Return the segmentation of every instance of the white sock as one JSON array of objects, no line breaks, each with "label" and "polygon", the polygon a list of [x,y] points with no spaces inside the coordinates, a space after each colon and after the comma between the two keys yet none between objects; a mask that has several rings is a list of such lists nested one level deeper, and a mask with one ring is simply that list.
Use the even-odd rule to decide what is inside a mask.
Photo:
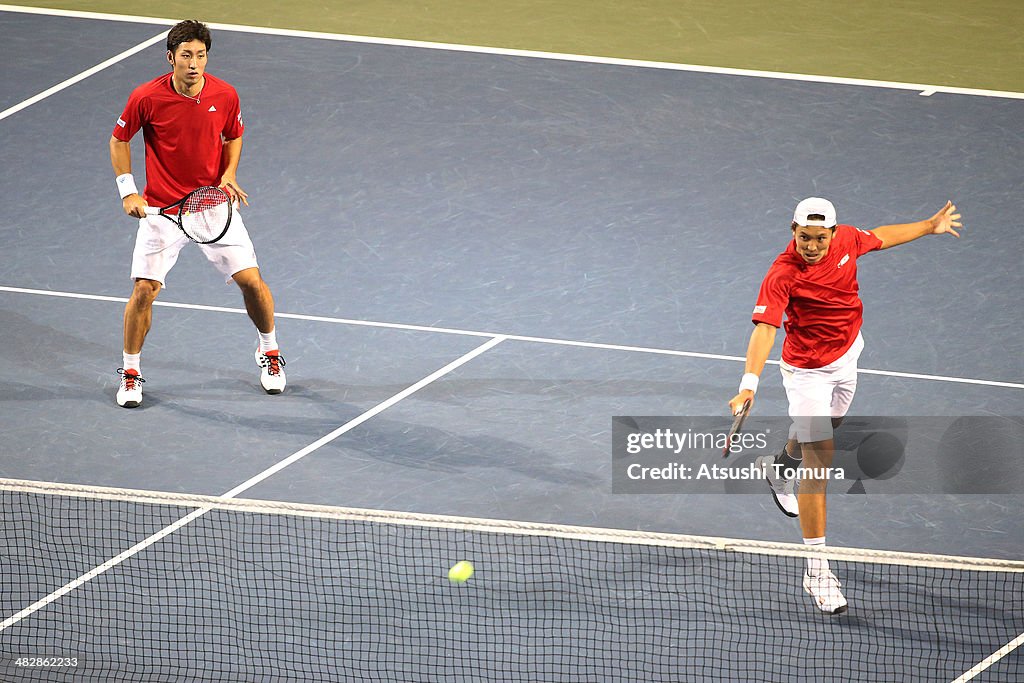
[{"label": "white sock", "polygon": [[261,353],[265,353],[269,351],[278,349],[278,344],[276,338],[276,328],[267,333],[259,332],[259,349]]},{"label": "white sock", "polygon": [[[823,556],[807,557],[807,571],[809,575],[816,576],[829,571],[829,567],[827,558]],[[824,546],[826,541],[825,536],[817,538],[803,538],[804,545],[813,546]]]},{"label": "white sock", "polygon": [[131,369],[135,370],[141,374],[141,353],[137,354],[128,354],[127,352],[123,352],[123,369],[126,370]]}]

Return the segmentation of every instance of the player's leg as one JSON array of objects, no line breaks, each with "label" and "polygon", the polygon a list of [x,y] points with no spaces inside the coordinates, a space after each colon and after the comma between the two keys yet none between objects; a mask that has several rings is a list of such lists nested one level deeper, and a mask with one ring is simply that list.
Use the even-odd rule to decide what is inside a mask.
[{"label": "player's leg", "polygon": [[[805,545],[824,548],[826,540],[827,514],[827,502],[826,493],[828,480],[827,469],[831,467],[834,454],[834,439],[801,443],[804,473],[801,478],[798,498],[801,529]],[[821,611],[831,614],[838,614],[847,611],[847,601],[841,590],[841,584],[829,566],[827,556],[809,556],[803,580],[803,587]]]},{"label": "player's leg", "polygon": [[[827,497],[828,473],[833,463],[835,450],[833,438],[799,444],[804,474],[801,479],[798,500],[801,529],[805,545],[825,546],[827,522]],[[826,557],[809,557],[803,583],[805,591],[811,595],[819,609],[827,613],[835,614],[845,612],[847,608],[847,601],[841,590],[841,584],[830,568]],[[838,372],[833,386],[830,424],[831,430],[838,428],[852,400],[856,381],[855,370],[851,384],[849,371]]]},{"label": "player's leg", "polygon": [[274,302],[271,290],[262,278],[258,268],[253,267],[234,273],[231,277],[240,288],[248,315],[261,334],[269,334],[275,332],[274,307]]},{"label": "player's leg", "polygon": [[[799,464],[801,468],[797,505],[803,539],[807,546],[820,547],[825,545],[827,520],[826,487],[828,478],[826,468],[831,467],[834,448],[832,437],[831,405],[834,382],[827,369],[809,370],[787,367],[783,376],[793,427],[790,436],[797,440],[802,458]],[[817,608],[826,613],[834,614],[846,611],[847,605],[838,580],[832,573],[826,555],[815,554],[807,558],[803,582],[804,589],[812,598]]]},{"label": "player's leg", "polygon": [[[796,428],[794,422],[787,442],[780,453],[775,456],[767,455],[758,457],[754,464],[763,472],[774,502],[781,512],[790,517],[797,517],[799,513],[798,499],[796,493],[798,482],[794,473],[801,465],[800,447],[796,435]],[[783,363],[782,368],[783,382],[788,395],[794,382],[793,374],[798,370]]]},{"label": "player's leg", "polygon": [[[832,466],[835,451],[833,438],[823,440],[799,444],[799,449],[803,456],[800,465],[804,475],[801,479],[798,500],[800,512],[800,524],[804,539],[824,539],[827,525],[827,497],[828,471]],[[842,419],[833,418],[830,422],[833,430],[841,424]],[[814,564],[818,569],[828,569],[827,562]]]},{"label": "player's leg", "polygon": [[[824,545],[827,522],[827,483],[834,456],[834,440],[831,433],[839,427],[848,411],[855,393],[857,376],[857,361],[863,346],[863,340],[859,334],[851,349],[834,363],[814,373],[811,377],[813,384],[827,387],[827,410],[817,403],[819,399],[816,391],[813,410],[823,418],[811,422],[811,431],[800,439],[804,471],[811,473],[801,479],[798,501],[804,542],[809,545]],[[809,558],[803,586],[822,611],[835,614],[847,610],[847,601],[841,590],[841,584],[830,569],[826,557]]]},{"label": "player's leg", "polygon": [[153,304],[163,285],[166,275],[174,265],[181,250],[188,241],[172,223],[160,217],[140,219],[133,254],[131,275],[134,283],[132,293],[125,307],[123,319],[123,346],[122,367],[118,369],[121,379],[116,399],[120,406],[130,408],[139,406],[142,401],[142,385],[145,381],[141,372],[141,351],[152,325],[152,312]]},{"label": "player's leg", "polygon": [[[827,525],[827,508],[826,499],[828,478],[824,473],[826,469],[831,467],[834,455],[834,439],[828,439],[800,444],[803,455],[800,489],[798,496],[800,511],[800,524],[804,539],[824,539]],[[809,568],[823,570],[828,568],[827,561],[809,562]]]},{"label": "player's leg", "polygon": [[125,307],[124,314],[124,354],[139,355],[152,324],[152,312],[153,304],[161,288],[161,283],[154,280],[140,278],[135,280],[132,293]]},{"label": "player's leg", "polygon": [[777,456],[767,455],[761,456],[755,459],[755,464],[763,474],[775,503],[781,512],[789,517],[798,517],[800,513],[796,491],[798,482],[795,472],[803,465],[799,455],[795,458],[790,455],[794,453],[800,454],[799,445],[795,439],[791,439]]},{"label": "player's leg", "polygon": [[261,385],[268,394],[281,394],[286,387],[286,376],[283,369],[285,361],[278,348],[274,317],[274,304],[271,291],[260,275],[258,268],[250,268],[234,274],[233,278],[241,289],[247,312],[259,332],[258,346],[255,355],[256,364],[261,368]]},{"label": "player's leg", "polygon": [[234,281],[241,291],[247,312],[258,331],[259,339],[255,355],[256,363],[261,369],[260,383],[268,394],[279,394],[285,389],[286,381],[284,370],[285,361],[280,352],[276,335],[273,297],[270,289],[262,278],[258,265],[253,245],[239,213],[235,212],[227,234],[217,244],[199,245],[205,256],[229,281]]},{"label": "player's leg", "polygon": [[141,374],[141,352],[147,335],[152,325],[152,307],[162,285],[157,281],[139,278],[135,282],[132,293],[124,309],[123,322],[123,344],[122,367],[117,370],[122,375],[116,398],[118,405],[127,408],[139,407],[142,401],[142,385],[145,381]]},{"label": "player's leg", "polygon": [[[804,544],[811,547],[823,548],[826,544],[827,514],[827,496],[828,472],[834,458],[834,440],[830,438],[800,443],[803,456],[803,467],[798,498],[800,523]],[[841,590],[841,583],[832,571],[826,556],[822,554],[808,557],[803,582],[804,589],[812,598],[819,610],[831,614],[838,614],[847,611],[847,601]]]}]

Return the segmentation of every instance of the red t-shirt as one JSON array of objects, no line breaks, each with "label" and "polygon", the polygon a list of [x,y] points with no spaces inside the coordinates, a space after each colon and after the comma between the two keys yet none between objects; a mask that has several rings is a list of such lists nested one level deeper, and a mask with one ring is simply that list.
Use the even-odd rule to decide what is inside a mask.
[{"label": "red t-shirt", "polygon": [[198,187],[219,184],[222,173],[222,155],[223,141],[241,137],[244,131],[238,95],[231,85],[207,73],[202,91],[196,99],[184,96],[174,90],[170,74],[166,74],[136,88],[132,93],[113,131],[113,137],[128,143],[139,129],[143,130],[146,152],[146,187],[143,196],[150,205],[163,206],[171,204]]},{"label": "red t-shirt", "polygon": [[861,255],[880,248],[883,242],[872,233],[846,225],[838,225],[825,258],[817,264],[807,264],[795,249],[795,242],[791,241],[787,249],[777,257],[763,280],[752,317],[754,323],[765,323],[781,328],[784,314],[786,335],[782,352],[783,361],[795,367],[810,369],[822,367],[838,359],[852,346],[861,328],[863,306],[858,293],[856,260]]}]

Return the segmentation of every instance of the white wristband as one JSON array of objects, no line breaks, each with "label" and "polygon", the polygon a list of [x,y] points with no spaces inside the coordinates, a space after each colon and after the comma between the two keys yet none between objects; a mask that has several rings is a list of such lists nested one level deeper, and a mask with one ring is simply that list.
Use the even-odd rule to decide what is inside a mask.
[{"label": "white wristband", "polygon": [[132,174],[130,173],[126,173],[116,177],[116,183],[121,200],[132,194],[139,194],[137,187]]},{"label": "white wristband", "polygon": [[742,378],[739,387],[739,391],[749,390],[756,393],[759,382],[759,375],[752,373],[745,373]]}]

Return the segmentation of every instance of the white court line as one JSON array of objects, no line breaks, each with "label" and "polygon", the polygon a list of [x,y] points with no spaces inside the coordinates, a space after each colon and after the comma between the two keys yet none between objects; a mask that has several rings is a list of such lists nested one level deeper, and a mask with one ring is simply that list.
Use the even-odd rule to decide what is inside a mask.
[{"label": "white court line", "polygon": [[967,671],[951,683],[965,683],[971,680],[1009,654],[1015,649],[1024,644],[1024,632],[1014,639]]},{"label": "white court line", "polygon": [[0,113],[0,121],[46,98],[71,86],[159,42],[165,40],[167,32],[163,32],[155,36],[62,82],[57,84],[26,100],[5,110]]},{"label": "white court line", "polygon": [[[668,70],[846,85],[915,91],[927,96],[937,93],[958,94],[995,98],[1024,99],[1024,93],[1017,92],[841,77],[675,63],[527,50],[367,36],[239,25],[209,22],[211,29],[265,35],[383,45],[567,61]],[[0,4],[0,11],[18,12],[63,17],[171,25],[178,22],[173,19],[27,7]]]},{"label": "white court line", "polygon": [[486,342],[369,410],[356,417],[335,430],[224,494],[223,497],[232,498],[257,484],[356,427],[440,378],[494,347],[506,339],[502,336],[495,336]]},{"label": "white court line", "polygon": [[[15,5],[0,4],[0,11],[70,18],[88,19],[132,23],[158,24],[172,26],[178,23],[180,19],[163,18],[133,15],[95,12]],[[212,23],[207,25],[213,27]]]},{"label": "white court line", "polygon": [[[1024,93],[861,79],[718,67],[533,51],[290,30],[286,30],[211,23],[210,28],[259,34],[491,54],[727,75],[918,91],[921,96],[930,96],[938,92],[997,98],[1024,99]],[[584,347],[736,361],[744,361],[741,357],[511,335],[495,336],[489,333],[431,327],[284,314],[277,317],[357,325],[490,337],[490,341],[353,420],[228,492],[223,497],[233,497],[312,452],[472,358],[507,339]],[[200,508],[0,623],[1,631],[205,514],[211,508]],[[162,40],[167,33],[162,33],[0,113],[2,120]],[[173,25],[176,20],[145,17],[0,5],[2,11],[139,23]],[[865,369],[860,369],[862,373],[909,378],[953,382],[1022,389],[1024,384]],[[1024,643],[1024,633],[961,676],[953,683],[965,683]],[[42,294],[95,300],[125,302],[124,298],[69,294],[0,287],[3,291]],[[158,302],[157,305],[236,313],[245,313],[238,309]]]},{"label": "white court line", "polygon": [[213,508],[208,506],[196,510],[103,563],[19,611],[15,614],[0,622],[0,632],[17,623],[44,607],[54,602],[92,579],[140,552],[151,545],[190,523]]},{"label": "white court line", "polygon": [[[345,325],[370,327],[489,338],[500,337],[506,340],[596,349],[737,362],[745,362],[745,358],[741,356],[675,350],[671,349],[561,339],[410,324],[383,322],[289,313],[275,312],[277,318]],[[915,379],[987,386],[1014,389],[1024,389],[1024,383],[870,369],[858,368],[859,373]],[[125,303],[128,298],[0,286],[0,292],[40,295],[54,297]],[[172,302],[155,301],[154,306],[236,314],[246,314],[245,309]],[[769,359],[768,364],[778,365],[779,361]]]},{"label": "white court line", "polygon": [[[220,498],[233,498],[339,437],[347,432],[504,341],[505,337],[495,336],[486,342],[363,413],[318,440],[289,456],[227,492]],[[0,632],[67,594],[99,575],[114,567],[210,511],[213,506],[205,506],[199,508],[61,587],[9,617],[0,623]]]}]

